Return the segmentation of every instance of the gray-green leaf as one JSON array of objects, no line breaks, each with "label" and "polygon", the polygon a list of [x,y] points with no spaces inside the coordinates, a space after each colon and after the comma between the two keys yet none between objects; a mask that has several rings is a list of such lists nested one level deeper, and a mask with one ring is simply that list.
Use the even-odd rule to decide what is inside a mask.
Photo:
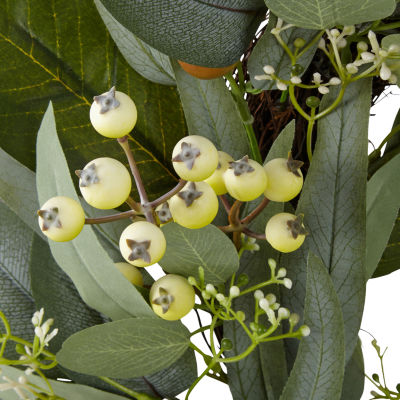
[{"label": "gray-green leaf", "polygon": [[343,384],[341,400],[357,400],[361,399],[364,389],[365,376],[364,373],[364,362],[362,350],[361,341],[359,340],[352,356],[346,366]]},{"label": "gray-green leaf", "polygon": [[395,0],[380,0],[378,5],[375,0],[304,0],[300,1],[296,0],[264,0],[271,11],[287,23],[293,24],[299,27],[313,29],[321,29],[330,28],[336,25],[353,25],[368,21],[375,21],[391,15],[395,9],[396,4]]},{"label": "gray-green leaf", "polygon": [[[103,313],[113,319],[125,318],[134,315],[153,315],[151,308],[132,284],[123,277],[115,268],[112,261],[99,242],[91,227],[85,226],[77,238],[68,242],[60,243],[49,241],[52,253],[59,266],[70,276],[82,298],[88,305]],[[37,189],[41,205],[50,198],[57,195],[67,196],[79,201],[69,174],[68,166],[58,139],[51,102],[44,116],[38,135],[37,150]]]},{"label": "gray-green leaf", "polygon": [[103,375],[116,378],[129,378],[148,374],[159,371],[176,361],[188,348],[190,333],[181,323],[162,320],[157,318],[138,317],[116,321],[88,328],[73,335],[64,342],[62,348],[57,354],[57,359],[61,365],[76,371],[93,375]]},{"label": "gray-green leaf", "polygon": [[296,400],[300,399],[315,400],[327,399],[332,400],[339,400],[341,396],[341,391],[344,372],[344,327],[340,304],[330,277],[325,266],[319,257],[310,254],[308,258],[307,273],[307,292],[305,301],[304,320],[311,330],[310,336],[302,339],[296,360],[280,400]]}]

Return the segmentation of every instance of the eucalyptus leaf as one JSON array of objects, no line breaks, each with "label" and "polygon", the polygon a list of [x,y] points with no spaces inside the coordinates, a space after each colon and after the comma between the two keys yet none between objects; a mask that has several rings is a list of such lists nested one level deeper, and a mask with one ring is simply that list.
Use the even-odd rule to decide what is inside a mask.
[{"label": "eucalyptus leaf", "polygon": [[[123,400],[128,398],[126,397],[102,391],[89,386],[82,385],[66,382],[62,382],[55,380],[50,380],[50,383],[56,394],[66,400]],[[18,381],[18,378],[24,373],[20,370],[13,367],[2,365],[1,369],[2,371],[2,376],[6,376],[14,381]],[[2,400],[20,400],[20,398],[13,389],[7,391],[3,391],[1,395]],[[27,379],[32,383],[46,390],[48,389],[43,380],[39,376],[31,375]],[[31,393],[23,391],[27,399],[33,400],[38,398]]]},{"label": "eucalyptus leaf", "polygon": [[376,172],[368,182],[367,189],[367,230],[366,263],[366,279],[369,279],[374,273],[386,247],[395,224],[400,207],[400,178],[398,172],[400,168],[400,153],[387,163]]},{"label": "eucalyptus leaf", "polygon": [[188,348],[190,333],[181,323],[146,317],[139,317],[116,321],[88,328],[73,335],[66,340],[57,355],[57,359],[61,365],[76,371],[93,375],[103,375],[116,378],[129,378],[148,374],[159,371],[176,361]]},{"label": "eucalyptus leaf", "polygon": [[[385,148],[384,153],[385,154],[395,149],[399,146],[400,146],[400,131],[398,131],[394,136],[389,139]],[[398,128],[400,125],[400,107],[396,115],[392,128],[392,130]]]},{"label": "eucalyptus leaf", "polygon": [[346,365],[344,378],[342,391],[341,400],[357,400],[361,399],[364,389],[365,376],[364,371],[364,362],[362,350],[361,341],[359,340],[352,356],[352,357]]},{"label": "eucalyptus leaf", "polygon": [[200,265],[204,268],[206,282],[217,285],[225,282],[239,267],[239,260],[236,249],[230,239],[214,225],[208,225],[199,229],[191,229],[185,228],[175,223],[171,222],[163,226],[162,230],[165,236],[167,244],[165,253],[159,263],[164,270],[170,273],[176,273],[187,277],[192,276],[197,277]]},{"label": "eucalyptus leaf", "polygon": [[297,357],[289,378],[280,399],[285,400],[296,400],[300,399],[317,400],[323,399],[336,400],[341,399],[341,391],[344,374],[345,358],[344,335],[344,329],[341,306],[327,269],[320,258],[310,253],[307,266],[307,292],[305,300],[304,321],[311,330],[311,335],[301,340]]},{"label": "eucalyptus leaf", "polygon": [[[341,104],[332,112],[318,122],[318,137],[312,160],[297,208],[296,213],[303,213],[305,226],[309,233],[303,245],[296,251],[283,256],[284,262],[291,274],[293,284],[289,298],[285,296],[283,300],[291,310],[301,315],[305,297],[306,267],[309,250],[316,254],[322,259],[330,274],[342,308],[345,327],[346,362],[350,359],[357,341],[365,295],[366,180],[367,158],[367,137],[371,92],[371,80],[365,79],[351,84],[346,90]],[[322,99],[321,110],[333,102],[338,91],[331,89],[331,93]],[[289,343],[291,357],[295,356],[296,346]]]},{"label": "eucalyptus leaf", "polygon": [[330,28],[336,25],[353,25],[368,21],[375,21],[391,15],[395,9],[396,4],[396,0],[380,0],[378,7],[375,0],[304,0],[300,2],[296,0],[265,0],[266,4],[271,11],[286,22],[302,28],[315,29],[323,29]]},{"label": "eucalyptus leaf", "polygon": [[176,85],[169,57],[148,45],[134,35],[122,25],[109,13],[100,0],[93,0],[100,15],[110,34],[117,45],[121,53],[132,68],[145,78],[153,82],[166,85]]},{"label": "eucalyptus leaf", "polygon": [[291,151],[295,134],[295,120],[291,120],[281,131],[276,139],[273,143],[269,152],[264,162],[264,165],[271,160],[277,158],[287,158],[290,151]]},{"label": "eucalyptus leaf", "polygon": [[201,2],[190,2],[183,0],[149,0],[144,3],[138,0],[102,0],[103,4],[120,23],[149,45],[174,58],[193,64],[211,67],[218,67],[230,65],[237,61],[247,48],[266,12],[265,4],[260,0],[238,0],[230,1],[228,5],[224,0],[216,0],[211,3]]},{"label": "eucalyptus leaf", "polygon": [[[90,226],[84,226],[79,236],[69,242],[59,243],[51,241],[50,246],[53,256],[58,264],[71,278],[84,301],[91,307],[113,319],[125,318],[134,315],[154,315],[150,307],[133,285],[122,276],[114,267],[113,262],[102,247]],[[42,204],[53,196],[60,195],[67,196],[79,201],[69,174],[66,160],[58,140],[52,105],[50,104],[41,125],[38,135],[37,150],[38,161],[37,168],[37,187],[39,199]]]},{"label": "eucalyptus leaf", "polygon": [[[248,65],[248,69],[253,86],[258,89],[269,90],[275,88],[275,82],[268,80],[259,80],[255,79],[255,75],[264,75],[263,66],[270,65],[275,69],[275,73],[280,79],[289,80],[291,77],[291,69],[292,65],[291,60],[281,45],[279,44],[274,35],[271,34],[271,30],[276,26],[277,19],[275,15],[271,13],[266,30],[258,41],[249,58]],[[303,29],[294,27],[283,31],[280,36],[294,54],[294,40],[297,38],[303,38],[307,44],[319,33],[315,30]],[[302,56],[298,58],[297,64],[300,64],[304,69],[302,73],[297,76],[301,77],[311,63],[318,45],[317,40]]]},{"label": "eucalyptus leaf", "polygon": [[0,140],[5,151],[32,170],[35,169],[35,149],[36,136],[41,120],[50,100],[53,102],[61,141],[72,171],[80,169],[94,158],[107,156],[115,158],[127,164],[124,154],[117,142],[103,137],[92,128],[89,118],[89,110],[93,96],[104,92],[114,85],[132,97],[138,109],[138,120],[130,139],[130,143],[135,153],[137,163],[150,198],[155,198],[171,188],[176,180],[170,160],[172,150],[177,141],[183,137],[186,131],[184,116],[176,89],[148,81],[135,72],[122,57],[112,40],[92,1],[76,2],[59,0],[53,4],[45,0],[36,0],[34,8],[29,0],[17,0],[10,2],[0,2],[0,50],[8,64],[0,72],[2,87],[0,94]]},{"label": "eucalyptus leaf", "polygon": [[175,73],[177,84],[190,135],[198,135],[205,136],[214,143],[217,148],[231,155],[234,159],[238,159],[242,157],[246,154],[250,154],[250,150],[246,132],[238,110],[236,104],[223,79],[201,80],[193,77],[188,74],[175,62],[173,66]]}]

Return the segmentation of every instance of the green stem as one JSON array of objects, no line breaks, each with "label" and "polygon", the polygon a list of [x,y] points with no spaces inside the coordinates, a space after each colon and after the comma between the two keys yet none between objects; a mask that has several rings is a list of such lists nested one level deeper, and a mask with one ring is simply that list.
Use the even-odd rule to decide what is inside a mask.
[{"label": "green stem", "polygon": [[316,108],[312,107],[314,108],[311,108],[311,118],[308,122],[307,133],[306,141],[307,143],[307,153],[309,161],[311,162],[312,158],[312,135],[313,129],[315,122],[315,118]]},{"label": "green stem", "polygon": [[247,289],[240,292],[239,296],[241,296],[254,291],[262,288],[276,283],[281,283],[275,279],[271,279],[271,280],[266,281],[253,286]]},{"label": "green stem", "polygon": [[281,46],[285,51],[289,57],[291,61],[292,65],[296,64],[296,57],[295,57],[290,49],[280,36],[280,34],[278,33],[274,35],[276,39]]},{"label": "green stem", "polygon": [[137,399],[138,400],[159,400],[159,399],[146,394],[136,392],[120,384],[112,379],[103,376],[99,376],[100,379],[114,387],[119,390]]},{"label": "green stem", "polygon": [[336,39],[331,34],[329,29],[326,29],[326,32],[329,39],[334,52],[335,58],[338,68],[339,77],[343,80],[345,78],[344,67],[343,67],[338,48],[337,47]]},{"label": "green stem", "polygon": [[298,59],[310,49],[315,43],[319,41],[319,39],[323,36],[324,32],[325,31],[321,31],[303,48],[297,55],[297,59]]},{"label": "green stem", "polygon": [[376,27],[377,28],[374,28],[375,33],[377,31],[382,31],[386,30],[395,29],[400,27],[400,22],[396,22],[392,23],[386,24]]},{"label": "green stem", "polygon": [[45,382],[49,389],[51,394],[54,395],[55,395],[54,391],[50,383],[44,374],[39,370],[41,369],[36,369],[35,371],[42,379]]},{"label": "green stem", "polygon": [[212,319],[212,321],[210,327],[210,344],[212,353],[214,358],[217,357],[217,353],[215,348],[214,337],[214,330],[216,325],[217,319],[218,321],[219,315],[217,314],[215,314]]},{"label": "green stem", "polygon": [[231,363],[239,361],[245,358],[246,357],[256,348],[257,344],[256,342],[253,342],[244,352],[236,356],[228,358],[221,358],[216,360],[217,362],[224,363]]},{"label": "green stem", "polygon": [[210,357],[205,353],[199,348],[197,346],[191,342],[188,343],[189,347],[190,347],[197,352],[203,357]]},{"label": "green stem", "polygon": [[334,102],[328,107],[327,108],[320,112],[315,116],[315,120],[317,120],[323,117],[333,111],[339,104],[344,96],[345,90],[348,84],[348,82],[343,82],[342,86],[338,95]]},{"label": "green stem", "polygon": [[311,117],[304,111],[297,101],[296,96],[295,98],[294,87],[296,87],[292,84],[288,87],[290,99],[293,105],[299,114],[308,121],[309,121]]},{"label": "green stem", "polygon": [[399,132],[400,132],[400,124],[399,124],[395,126],[390,132],[383,140],[376,150],[375,151],[380,153],[384,145],[395,135]]},{"label": "green stem", "polygon": [[291,338],[301,338],[302,336],[300,332],[291,332],[293,333],[289,333],[275,336],[270,337],[266,337],[266,338],[259,341],[262,343],[267,342],[284,339]]}]

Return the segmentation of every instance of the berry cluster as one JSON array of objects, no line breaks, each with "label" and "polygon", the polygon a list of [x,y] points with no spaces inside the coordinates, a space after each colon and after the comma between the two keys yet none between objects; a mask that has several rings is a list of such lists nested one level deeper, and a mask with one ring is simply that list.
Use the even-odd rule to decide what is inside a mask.
[{"label": "berry cluster", "polygon": [[[159,226],[172,220],[184,227],[192,229],[201,228],[211,223],[217,214],[219,206],[218,195],[229,211],[229,227],[219,227],[226,232],[243,232],[251,236],[248,224],[269,200],[283,202],[293,199],[301,190],[303,183],[301,162],[293,160],[290,153],[288,159],[279,158],[271,160],[263,166],[246,155],[236,161],[228,154],[217,150],[211,141],[201,136],[191,135],[179,140],[172,153],[173,168],[181,179],[177,187],[153,202],[149,202],[132,154],[129,148],[126,135],[135,127],[137,116],[135,104],[129,96],[113,89],[95,97],[90,110],[90,119],[95,130],[103,136],[117,139],[126,153],[141,200],[140,204],[129,198],[132,186],[131,177],[126,167],[115,159],[105,157],[92,160],[81,170],[76,171],[82,196],[88,204],[100,209],[113,209],[127,202],[132,208],[131,212],[119,214],[134,217],[134,221],[121,234],[119,245],[122,256],[127,263],[116,263],[116,267],[134,284],[143,285],[141,274],[137,267],[146,267],[158,262],[165,254],[166,240]],[[85,218],[82,206],[74,200],[66,197],[58,196],[47,201],[38,212],[40,228],[46,236],[55,241],[66,241],[75,238],[81,231],[85,223],[95,223]],[[170,274],[153,283],[150,293],[150,301],[155,313],[168,320],[180,319],[194,307],[194,289],[184,277]],[[276,249],[282,252],[294,251],[303,243],[306,232],[302,223],[302,216],[282,213],[271,218],[266,225],[265,238]],[[266,196],[256,211],[241,220],[238,217],[241,203],[254,200],[262,195]],[[228,199],[224,197],[228,193],[235,201],[231,208]],[[141,219],[137,214],[143,214],[147,221]],[[97,222],[103,222],[100,217]]]}]

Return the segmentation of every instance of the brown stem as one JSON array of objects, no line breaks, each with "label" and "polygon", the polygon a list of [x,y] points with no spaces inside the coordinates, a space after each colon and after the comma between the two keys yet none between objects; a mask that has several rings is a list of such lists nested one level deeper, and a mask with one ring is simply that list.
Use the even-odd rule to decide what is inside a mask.
[{"label": "brown stem", "polygon": [[254,232],[251,230],[247,228],[244,228],[243,231],[243,233],[250,237],[251,237],[262,240],[266,240],[266,238],[265,234],[261,234]]},{"label": "brown stem", "polygon": [[228,200],[225,195],[220,195],[218,196],[222,203],[227,213],[228,215],[229,213],[229,212],[231,208],[231,207]]},{"label": "brown stem", "polygon": [[238,200],[236,200],[230,209],[228,216],[228,220],[231,226],[236,226],[240,225],[240,221],[239,216],[240,208],[242,204],[243,203]]},{"label": "brown stem", "polygon": [[257,217],[268,204],[270,200],[268,198],[264,197],[264,198],[256,208],[247,216],[241,220],[241,223],[246,225],[248,224]]},{"label": "brown stem", "polygon": [[133,209],[129,211],[123,212],[116,214],[108,216],[103,217],[91,218],[85,218],[85,224],[99,224],[128,218],[133,217],[137,214],[136,213]]},{"label": "brown stem", "polygon": [[[148,205],[148,199],[146,191],[138,169],[128,142],[128,136],[124,136],[124,137],[116,139],[121,146],[124,151],[129,163],[131,171],[135,181],[136,185],[140,198],[142,206]],[[153,209],[145,207],[144,214],[147,220],[155,225],[155,221],[152,210]]]},{"label": "brown stem", "polygon": [[140,205],[140,204],[135,201],[130,197],[128,197],[128,198],[125,202],[130,206],[132,210],[134,210],[138,213],[143,213],[143,211]]},{"label": "brown stem", "polygon": [[163,195],[157,199],[153,201],[148,203],[147,205],[153,208],[154,208],[161,204],[165,202],[177,193],[184,187],[187,182],[187,181],[180,179],[180,180],[176,186],[168,192]]},{"label": "brown stem", "polygon": [[243,230],[244,226],[243,225],[231,226],[233,225],[229,225],[225,226],[217,226],[222,232],[227,233],[237,232],[237,231],[241,232]]},{"label": "brown stem", "polygon": [[232,239],[235,246],[238,252],[240,250],[241,246],[241,232],[239,231],[235,231],[234,230]]}]

